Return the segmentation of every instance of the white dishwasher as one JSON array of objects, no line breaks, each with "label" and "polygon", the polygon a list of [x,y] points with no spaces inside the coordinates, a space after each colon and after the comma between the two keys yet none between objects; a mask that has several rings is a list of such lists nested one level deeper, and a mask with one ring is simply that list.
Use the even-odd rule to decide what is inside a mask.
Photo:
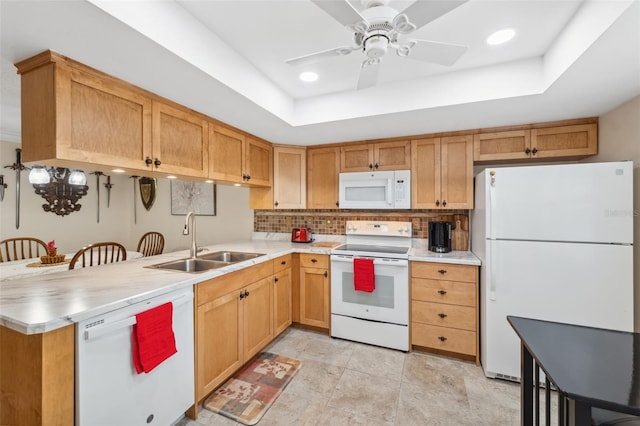
[{"label": "white dishwasher", "polygon": [[[179,419],[194,402],[194,334],[193,311],[193,289],[189,288],[166,294],[79,322],[76,329],[76,426],[90,426],[169,425]],[[177,352],[148,373],[137,374],[134,366],[132,352],[132,325],[136,323],[136,314],[151,309],[171,301],[173,305],[172,327],[175,337]]]}]

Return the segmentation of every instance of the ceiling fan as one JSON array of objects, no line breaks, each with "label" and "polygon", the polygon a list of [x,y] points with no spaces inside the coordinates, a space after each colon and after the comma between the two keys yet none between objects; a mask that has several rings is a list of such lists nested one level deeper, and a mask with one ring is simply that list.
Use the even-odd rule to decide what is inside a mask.
[{"label": "ceiling fan", "polygon": [[467,47],[462,45],[415,39],[401,40],[400,36],[404,36],[413,32],[463,4],[469,0],[417,0],[400,13],[392,7],[387,6],[389,0],[360,0],[365,8],[360,14],[347,0],[310,0],[316,5],[354,33],[353,38],[355,45],[339,47],[285,60],[287,64],[294,65],[313,63],[326,58],[347,55],[359,49],[367,56],[362,63],[357,88],[362,89],[374,86],[377,81],[381,61],[391,47],[398,56],[448,66],[452,65],[466,52]]}]

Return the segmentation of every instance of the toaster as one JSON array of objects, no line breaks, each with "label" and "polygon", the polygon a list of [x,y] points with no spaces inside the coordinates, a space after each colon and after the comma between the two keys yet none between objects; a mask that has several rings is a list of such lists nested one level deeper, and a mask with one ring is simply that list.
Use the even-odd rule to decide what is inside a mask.
[{"label": "toaster", "polygon": [[312,241],[311,236],[311,231],[307,228],[293,228],[292,231],[291,241],[294,242],[306,243]]}]

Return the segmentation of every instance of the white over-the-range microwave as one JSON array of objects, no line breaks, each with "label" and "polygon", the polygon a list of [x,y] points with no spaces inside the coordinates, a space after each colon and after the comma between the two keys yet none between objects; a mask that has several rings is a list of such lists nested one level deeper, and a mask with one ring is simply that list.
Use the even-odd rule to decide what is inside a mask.
[{"label": "white over-the-range microwave", "polygon": [[356,172],[339,174],[339,207],[350,209],[411,209],[411,175],[410,170],[392,171]]}]

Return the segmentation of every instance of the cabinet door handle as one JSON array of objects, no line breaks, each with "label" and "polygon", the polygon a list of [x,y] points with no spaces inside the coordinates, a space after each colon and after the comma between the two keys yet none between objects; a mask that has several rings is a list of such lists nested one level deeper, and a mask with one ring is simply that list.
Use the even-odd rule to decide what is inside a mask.
[{"label": "cabinet door handle", "polygon": [[370,164],[368,165],[369,169],[373,169],[373,164]]},{"label": "cabinet door handle", "polygon": [[161,162],[157,157],[154,161],[154,165],[157,167],[159,167],[161,164]]},{"label": "cabinet door handle", "polygon": [[435,203],[437,207],[438,206],[440,205],[440,201],[438,200],[437,199]]},{"label": "cabinet door handle", "polygon": [[524,152],[525,152],[525,154],[529,155],[531,153],[531,149],[527,147]]},{"label": "cabinet door handle", "polygon": [[534,155],[538,152],[537,148],[534,147],[531,152],[532,152],[532,155]]},{"label": "cabinet door handle", "polygon": [[245,296],[243,292],[241,292],[239,296],[240,299],[243,299]]},{"label": "cabinet door handle", "polygon": [[274,277],[274,282],[278,283],[277,282],[279,281],[278,277]]},{"label": "cabinet door handle", "polygon": [[251,178],[251,176],[249,175],[248,176],[247,174],[246,179],[248,182]]},{"label": "cabinet door handle", "polygon": [[326,270],[324,273],[324,277],[328,277],[328,273]]},{"label": "cabinet door handle", "polygon": [[244,293],[245,297],[248,297],[250,293],[249,291],[245,290]]},{"label": "cabinet door handle", "polygon": [[335,207],[339,207],[339,201],[336,201],[335,205],[337,206]]},{"label": "cabinet door handle", "polygon": [[447,339],[447,338],[443,336],[439,336],[438,338],[441,342],[445,342]]},{"label": "cabinet door handle", "polygon": [[375,170],[376,168],[377,170],[379,166],[376,162],[374,165]]},{"label": "cabinet door handle", "polygon": [[448,292],[444,290],[440,290],[437,292],[441,295],[444,295]]},{"label": "cabinet door handle", "polygon": [[311,260],[312,263],[316,263],[317,261],[317,259],[313,258]]},{"label": "cabinet door handle", "polygon": [[448,314],[443,313],[439,313],[438,316],[443,319],[448,316],[446,315]]},{"label": "cabinet door handle", "polygon": [[145,163],[147,166],[147,167],[151,166],[153,162],[151,158],[147,156],[145,159]]},{"label": "cabinet door handle", "polygon": [[443,200],[443,207],[446,207],[447,203],[446,200]]},{"label": "cabinet door handle", "polygon": [[276,208],[279,204],[276,200],[274,204],[276,206]]},{"label": "cabinet door handle", "polygon": [[441,269],[437,271],[439,272],[439,273],[443,275],[447,273],[447,270]]}]

